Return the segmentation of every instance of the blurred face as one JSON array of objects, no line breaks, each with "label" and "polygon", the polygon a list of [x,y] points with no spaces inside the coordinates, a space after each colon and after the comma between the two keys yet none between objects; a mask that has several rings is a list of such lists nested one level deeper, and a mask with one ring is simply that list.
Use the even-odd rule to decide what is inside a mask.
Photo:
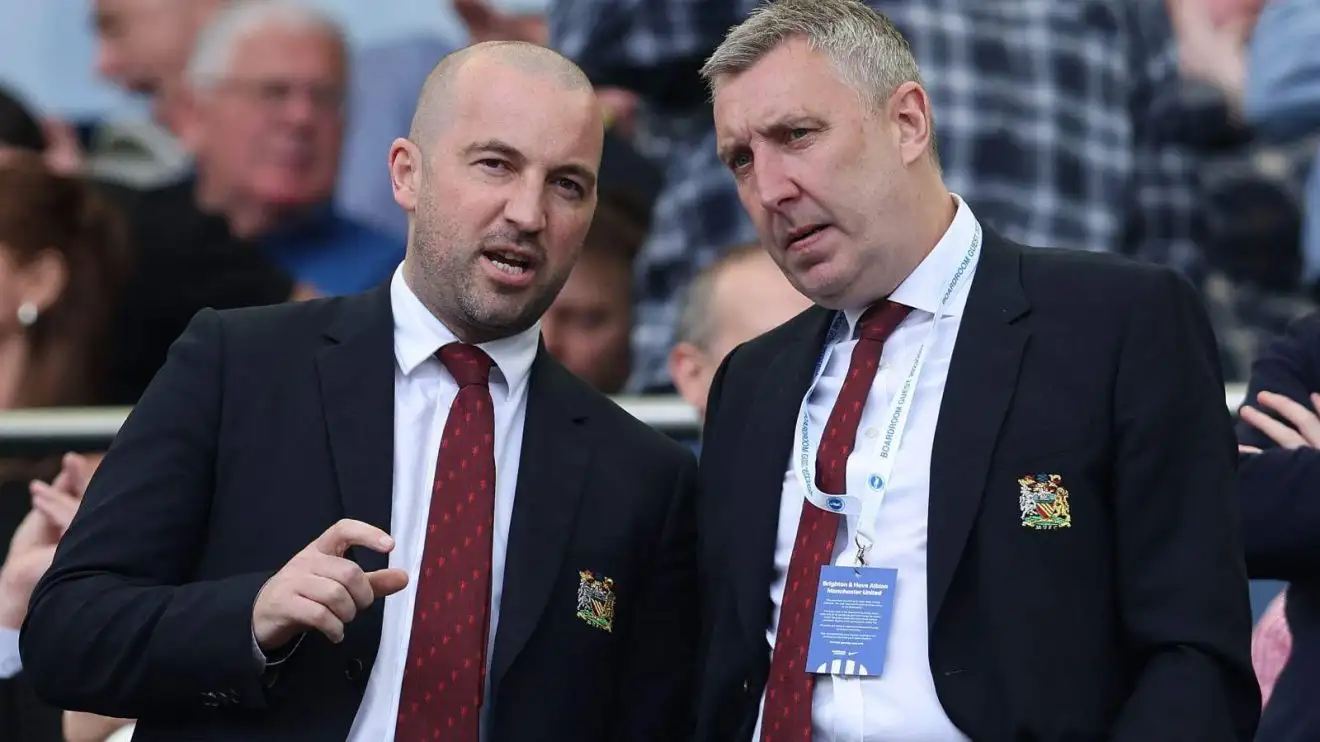
[{"label": "blurred face", "polygon": [[757,256],[728,265],[717,277],[712,289],[710,322],[713,330],[708,346],[703,349],[687,344],[680,344],[671,355],[671,376],[680,395],[704,417],[707,396],[715,373],[723,359],[737,346],[777,327],[811,306],[811,302],[790,284],[776,265],[764,256]]},{"label": "blurred face", "polygon": [[571,371],[603,393],[611,394],[619,392],[626,381],[630,366],[631,270],[627,260],[618,256],[589,252],[578,261],[565,285],[543,319],[542,332],[548,350]]},{"label": "blurred face", "polygon": [[97,0],[94,4],[94,19],[97,35],[96,68],[102,77],[129,91],[154,96],[167,86],[173,87],[187,63],[199,25],[217,3],[213,0]]},{"label": "blurred face", "polygon": [[342,135],[346,72],[346,61],[337,43],[318,32],[289,30],[274,26],[254,32],[236,45],[227,75],[209,90],[198,91],[189,138],[197,153],[198,165],[209,190],[226,198],[276,207],[293,207],[315,204],[332,196],[337,175]]},{"label": "blurred face", "polygon": [[1259,14],[1264,4],[1264,0],[1195,0],[1204,3],[1216,25],[1235,24],[1252,25]]},{"label": "blurred face", "polygon": [[411,214],[410,241],[404,271],[412,290],[455,333],[471,343],[511,335],[530,327],[547,310],[570,275],[593,217],[603,136],[601,115],[592,90],[567,90],[550,75],[526,73],[490,59],[476,58],[461,66],[439,106],[443,115],[423,142],[396,141],[390,157],[396,201]]},{"label": "blurred face", "polygon": [[0,241],[0,339],[10,338],[24,329],[18,318],[20,306],[30,302],[38,311],[39,315],[54,306],[64,289],[66,277],[64,262],[54,250],[48,250],[36,258],[25,263],[20,261],[14,251]]},{"label": "blurred face", "polygon": [[823,306],[838,309],[863,307],[897,284],[897,257],[890,248],[912,197],[910,166],[926,154],[928,106],[922,89],[912,82],[899,87],[883,106],[864,106],[857,92],[840,79],[828,59],[797,39],[785,42],[746,71],[722,80],[715,93],[715,122],[721,158],[734,174],[741,200],[770,255],[799,290]]}]

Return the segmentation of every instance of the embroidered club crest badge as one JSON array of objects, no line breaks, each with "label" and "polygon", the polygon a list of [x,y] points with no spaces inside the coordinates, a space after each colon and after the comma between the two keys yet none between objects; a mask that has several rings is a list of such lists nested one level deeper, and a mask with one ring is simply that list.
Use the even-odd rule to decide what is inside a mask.
[{"label": "embroidered club crest badge", "polygon": [[1061,475],[1040,473],[1021,477],[1018,481],[1020,488],[1019,504],[1022,526],[1038,530],[1049,530],[1071,527],[1071,519],[1068,490],[1064,487]]},{"label": "embroidered club crest badge", "polygon": [[599,577],[590,571],[582,570],[580,574],[580,581],[577,597],[577,611],[576,616],[592,627],[612,633],[616,597],[613,589],[614,581],[607,577]]}]

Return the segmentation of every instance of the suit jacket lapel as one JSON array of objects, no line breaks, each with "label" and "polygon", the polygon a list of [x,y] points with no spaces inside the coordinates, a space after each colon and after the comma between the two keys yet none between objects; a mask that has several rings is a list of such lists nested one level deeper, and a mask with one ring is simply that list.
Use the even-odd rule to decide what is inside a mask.
[{"label": "suit jacket lapel", "polygon": [[800,333],[781,349],[760,377],[760,385],[753,398],[762,412],[748,418],[742,429],[739,451],[731,465],[738,473],[733,481],[740,482],[730,506],[739,527],[729,534],[734,540],[730,566],[741,624],[753,645],[764,642],[772,607],[769,591],[772,579],[785,467],[795,441],[794,424],[803,398],[810,386],[814,369],[822,351],[834,313],[821,308],[811,308],[801,319]]},{"label": "suit jacket lapel", "polygon": [[585,481],[591,451],[584,424],[587,418],[573,393],[584,384],[551,357],[542,344],[531,372],[517,485],[506,555],[502,597],[491,671],[491,686],[494,690],[539,623],[564,560]]},{"label": "suit jacket lapel", "polygon": [[1021,359],[1030,331],[1014,322],[1030,308],[1020,283],[1020,249],[985,228],[983,249],[962,317],[945,386],[933,445],[929,497],[927,573],[928,589],[928,620],[933,624],[947,592],[980,503],[1000,427],[1013,395]]},{"label": "suit jacket lapel", "polygon": [[[394,375],[393,318],[388,284],[366,294],[344,300],[344,311],[325,333],[332,343],[318,354],[317,365],[330,447],[339,485],[344,517],[366,522],[388,532],[390,528],[393,476],[394,408]],[[366,571],[384,569],[388,562],[388,555],[356,547],[350,555]]]}]

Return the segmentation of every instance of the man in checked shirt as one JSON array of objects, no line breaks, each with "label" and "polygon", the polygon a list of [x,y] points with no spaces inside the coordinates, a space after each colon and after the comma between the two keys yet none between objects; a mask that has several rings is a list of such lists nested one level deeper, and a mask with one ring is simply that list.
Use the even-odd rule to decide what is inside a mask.
[{"label": "man in checked shirt", "polygon": [[[1197,160],[1161,126],[1178,73],[1166,5],[1148,0],[998,0],[990,4],[958,0],[867,0],[891,18],[910,41],[934,109],[939,112],[939,150],[946,183],[970,202],[986,223],[1009,239],[1024,243],[1116,252],[1175,267],[1199,284],[1204,268],[1198,245]],[[598,86],[618,86],[640,93],[639,144],[664,159],[667,181],[654,213],[652,234],[637,259],[633,391],[659,391],[670,386],[664,358],[672,344],[680,289],[725,246],[753,238],[751,229],[739,207],[734,182],[716,156],[710,108],[696,72],[728,30],[759,3],[754,0],[551,0],[548,11],[549,45],[575,60]]]}]

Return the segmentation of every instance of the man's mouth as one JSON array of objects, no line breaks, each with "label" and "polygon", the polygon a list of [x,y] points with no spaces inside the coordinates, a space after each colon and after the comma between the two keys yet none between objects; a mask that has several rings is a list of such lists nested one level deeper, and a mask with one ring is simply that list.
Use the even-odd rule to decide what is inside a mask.
[{"label": "man's mouth", "polygon": [[491,264],[501,271],[511,276],[520,276],[534,268],[536,262],[530,253],[510,248],[497,248],[483,251],[483,254]]},{"label": "man's mouth", "polygon": [[816,225],[810,225],[798,228],[790,232],[788,236],[788,246],[791,247],[813,236],[829,227],[829,224],[820,224]]}]

